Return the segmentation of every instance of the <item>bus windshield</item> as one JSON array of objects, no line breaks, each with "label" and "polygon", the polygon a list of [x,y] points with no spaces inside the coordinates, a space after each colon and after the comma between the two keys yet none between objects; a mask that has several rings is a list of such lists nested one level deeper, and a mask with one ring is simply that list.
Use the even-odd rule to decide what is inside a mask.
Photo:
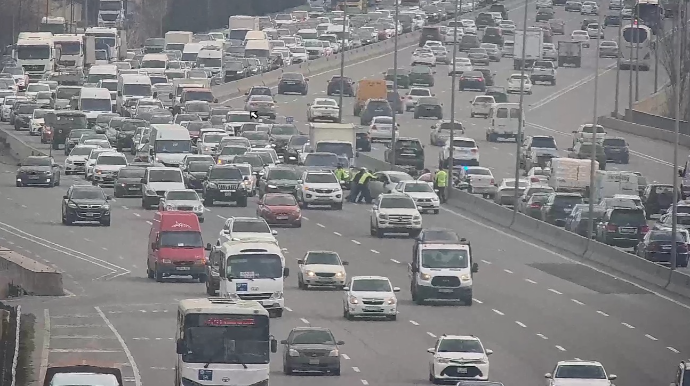
[{"label": "bus windshield", "polygon": [[185,352],[182,356],[182,361],[188,363],[258,364],[269,364],[269,322],[268,317],[259,315],[202,314],[188,314],[185,318],[184,327]]}]

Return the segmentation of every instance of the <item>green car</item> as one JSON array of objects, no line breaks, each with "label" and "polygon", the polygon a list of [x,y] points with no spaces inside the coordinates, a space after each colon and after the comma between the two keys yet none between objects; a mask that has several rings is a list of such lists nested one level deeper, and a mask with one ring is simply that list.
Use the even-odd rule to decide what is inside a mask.
[{"label": "green car", "polygon": [[433,87],[435,83],[433,74],[435,74],[431,67],[427,66],[419,65],[413,67],[410,72],[409,79],[410,85],[425,85],[429,87]]},{"label": "green car", "polygon": [[[397,69],[397,78],[398,78],[397,82],[398,88],[409,89],[411,85],[410,74],[408,70],[402,69]],[[389,69],[384,73],[385,77],[385,80],[393,82],[395,79],[395,69]]]}]

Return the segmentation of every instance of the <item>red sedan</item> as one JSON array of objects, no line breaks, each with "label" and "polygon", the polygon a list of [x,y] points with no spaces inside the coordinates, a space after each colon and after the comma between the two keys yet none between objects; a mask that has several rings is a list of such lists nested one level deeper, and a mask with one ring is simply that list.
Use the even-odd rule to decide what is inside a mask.
[{"label": "red sedan", "polygon": [[257,210],[257,216],[265,219],[268,224],[277,225],[288,225],[301,228],[302,218],[301,210],[294,196],[289,194],[273,193],[267,193],[259,202]]}]

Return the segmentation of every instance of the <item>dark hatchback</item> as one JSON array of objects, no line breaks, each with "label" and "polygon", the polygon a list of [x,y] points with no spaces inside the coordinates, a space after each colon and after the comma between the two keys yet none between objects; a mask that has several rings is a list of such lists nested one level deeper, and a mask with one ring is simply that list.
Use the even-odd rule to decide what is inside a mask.
[{"label": "dark hatchback", "polygon": [[288,141],[285,149],[284,156],[284,162],[287,164],[298,164],[299,160],[299,152],[306,143],[309,142],[309,137],[304,135],[293,135]]},{"label": "dark hatchback", "polygon": [[[493,86],[494,86],[495,83],[494,78],[495,73],[489,68],[474,68],[474,71],[478,71],[482,73],[484,77],[486,87]],[[495,101],[497,102],[495,103],[503,103],[501,102]]]},{"label": "dark hatchback", "polygon": [[412,67],[409,76],[411,85],[425,85],[429,87],[433,87],[435,83],[434,76],[434,72],[431,67],[420,65]]},{"label": "dark hatchback", "polygon": [[482,39],[482,43],[491,43],[496,44],[502,47],[504,43],[504,39],[500,28],[496,27],[486,27],[483,34]]},{"label": "dark hatchback", "polygon": [[546,202],[542,204],[541,220],[554,225],[563,226],[566,218],[570,215],[575,205],[584,203],[582,196],[578,193],[551,193]]},{"label": "dark hatchback", "polygon": [[128,166],[119,170],[116,178],[114,182],[114,195],[116,198],[125,197],[141,197],[142,193],[141,186],[141,180],[144,176],[145,172],[145,168],[139,167],[132,167]]},{"label": "dark hatchback", "polygon": [[[484,95],[493,96],[496,103],[509,103],[507,90],[503,87],[493,86],[489,87],[488,84]],[[483,69],[477,69],[480,71]]]},{"label": "dark hatchback", "polygon": [[18,131],[23,128],[29,128],[31,119],[33,114],[34,110],[41,108],[41,105],[32,103],[23,103],[18,105],[15,109],[14,114],[14,128]]},{"label": "dark hatchback", "polygon": [[[341,80],[341,76],[333,76],[329,81],[327,87],[327,96],[340,95]],[[342,82],[343,92],[343,96],[355,97],[355,88],[354,83],[352,79],[348,77],[344,77]]]},{"label": "dark hatchback", "polygon": [[[409,70],[401,69],[397,69],[397,84],[398,88],[408,89],[411,85]],[[394,82],[396,75],[396,69],[388,69],[384,74],[384,80]]]},{"label": "dark hatchback", "polygon": [[618,12],[615,13],[607,14],[605,17],[604,22],[604,26],[608,27],[609,26],[619,26],[623,20]]},{"label": "dark hatchback", "polygon": [[[634,247],[636,255],[653,262],[665,264],[671,263],[671,251],[673,247],[672,234],[671,230],[653,230],[648,232],[639,244]],[[688,242],[683,233],[676,233],[676,262],[678,267],[688,267]]]},{"label": "dark hatchback", "polygon": [[133,119],[129,118],[124,120],[121,127],[117,132],[116,137],[116,147],[118,152],[122,152],[124,148],[131,149],[135,146],[133,142],[133,138],[137,128],[142,127],[148,127],[148,122],[144,120],[140,119]]},{"label": "dark hatchback", "polygon": [[62,223],[65,225],[71,225],[75,222],[96,222],[104,226],[110,226],[111,222],[111,214],[109,202],[110,197],[106,195],[104,190],[100,187],[87,185],[74,185],[69,188],[62,201]]},{"label": "dark hatchback", "polygon": [[303,371],[327,373],[338,376],[341,374],[340,355],[331,355],[333,352],[338,353],[339,346],[345,343],[342,341],[336,341],[333,335],[329,329],[318,327],[297,327],[292,330],[287,339],[280,341],[284,345],[283,362],[283,370],[286,375],[290,375],[295,371]]},{"label": "dark hatchback", "polygon": [[607,161],[612,161],[618,163],[625,164],[629,164],[629,146],[624,138],[616,137],[610,138],[606,137],[603,142],[604,151],[606,156]]},{"label": "dark hatchback", "polygon": [[268,168],[266,173],[260,178],[258,185],[258,190],[259,198],[263,198],[264,195],[268,193],[282,193],[295,195],[301,176],[300,171],[293,167],[278,166]]},{"label": "dark hatchback", "polygon": [[597,240],[608,245],[629,248],[636,246],[649,230],[643,209],[617,208],[606,210],[606,212],[597,226]]},{"label": "dark hatchback", "polygon": [[370,134],[368,126],[358,126],[356,132],[356,150],[367,152],[371,152],[371,141]]},{"label": "dark hatchback", "polygon": [[459,90],[464,91],[468,89],[478,90],[482,92],[486,92],[486,82],[483,73],[479,71],[470,71],[463,73],[459,80]]},{"label": "dark hatchback", "polygon": [[51,157],[45,156],[30,156],[20,163],[15,178],[17,187],[42,185],[41,186],[53,187],[60,185],[60,166]]},{"label": "dark hatchback", "polygon": [[303,95],[308,95],[308,79],[304,77],[304,75],[300,73],[283,73],[279,81],[278,88],[278,94],[293,93],[297,93]]},{"label": "dark hatchback", "polygon": [[441,102],[437,98],[433,97],[424,97],[420,98],[415,106],[414,113],[414,119],[423,118],[427,118],[434,117],[440,120],[444,119],[443,118],[443,111]]},{"label": "dark hatchback", "polygon": [[373,117],[378,116],[392,116],[393,114],[392,108],[386,99],[369,99],[366,103],[360,114],[360,125],[368,125],[372,123]]},{"label": "dark hatchback", "polygon": [[485,12],[483,12],[478,14],[475,20],[475,23],[477,27],[477,29],[481,29],[483,27],[495,27],[496,23],[494,18],[492,14]]}]

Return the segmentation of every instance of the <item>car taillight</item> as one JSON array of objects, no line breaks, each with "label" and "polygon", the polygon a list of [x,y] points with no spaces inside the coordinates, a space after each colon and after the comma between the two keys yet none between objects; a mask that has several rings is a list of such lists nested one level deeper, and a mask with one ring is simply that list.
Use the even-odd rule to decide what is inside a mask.
[{"label": "car taillight", "polygon": [[541,204],[539,203],[533,203],[529,206],[532,208],[541,208]]},{"label": "car taillight", "polygon": [[640,227],[640,233],[645,234],[649,232],[649,226],[645,225],[644,225]]},{"label": "car taillight", "polygon": [[479,150],[474,148],[472,149],[471,150],[472,153],[477,153],[478,151]]},{"label": "car taillight", "polygon": [[535,177],[531,177],[530,180],[532,182],[540,182],[539,178]]},{"label": "car taillight", "polygon": [[484,80],[484,78],[477,78],[478,81],[483,82]]},{"label": "car taillight", "polygon": [[467,79],[465,77],[461,77],[460,80],[463,81]]},{"label": "car taillight", "polygon": [[607,232],[616,232],[618,228],[616,225],[611,224],[607,224],[606,228]]},{"label": "car taillight", "polygon": [[491,185],[494,185],[495,184],[495,180],[493,179],[491,179],[490,182]]}]

